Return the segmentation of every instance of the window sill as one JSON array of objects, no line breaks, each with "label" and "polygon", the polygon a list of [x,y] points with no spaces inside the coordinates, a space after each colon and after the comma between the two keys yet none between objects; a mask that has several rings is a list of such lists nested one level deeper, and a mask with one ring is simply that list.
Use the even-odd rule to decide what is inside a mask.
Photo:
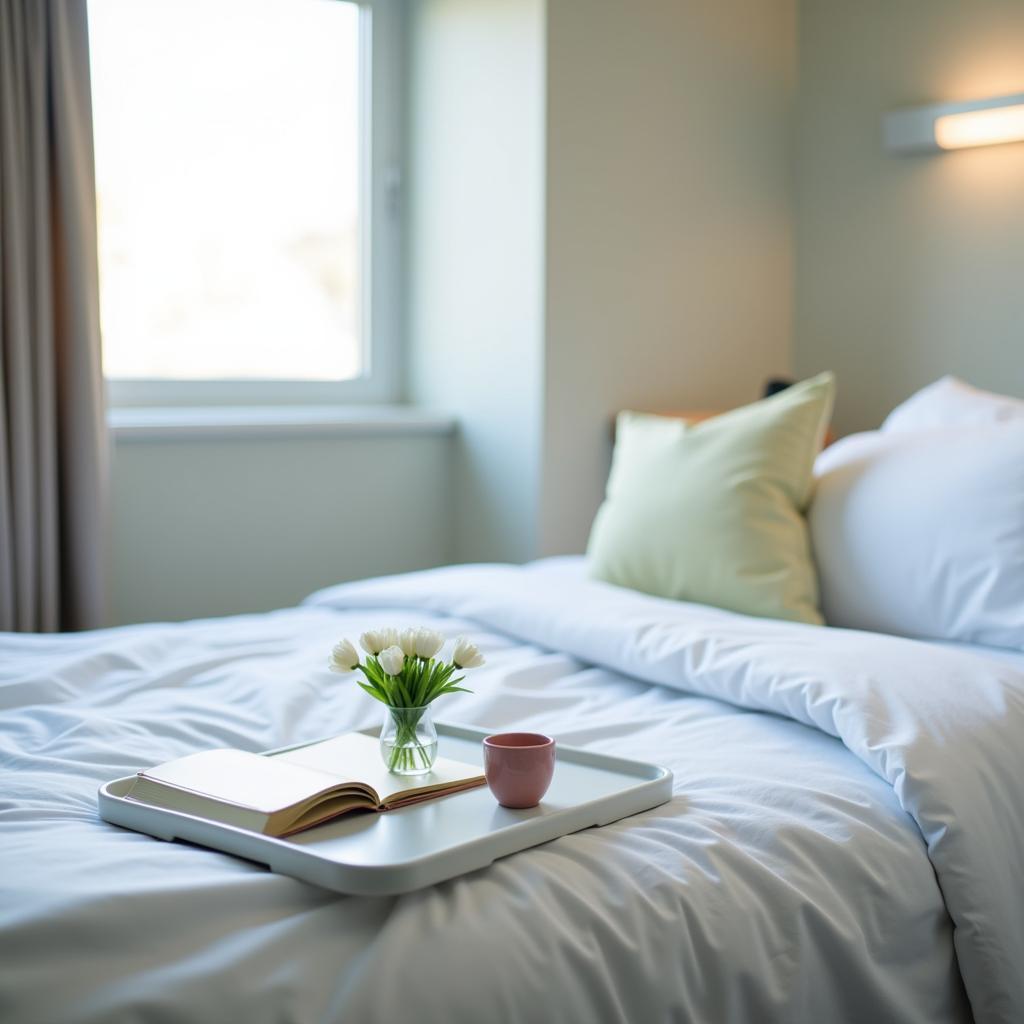
[{"label": "window sill", "polygon": [[405,406],[311,406],[206,407],[115,407],[108,410],[107,419],[115,443],[209,440],[349,437],[362,436],[441,435],[452,433],[455,427],[455,417]]}]

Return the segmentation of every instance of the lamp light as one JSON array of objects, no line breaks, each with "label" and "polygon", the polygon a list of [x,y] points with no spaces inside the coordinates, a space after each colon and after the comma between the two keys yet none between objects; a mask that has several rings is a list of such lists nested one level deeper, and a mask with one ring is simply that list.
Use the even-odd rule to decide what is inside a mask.
[{"label": "lamp light", "polygon": [[940,104],[895,111],[885,116],[884,127],[886,149],[893,153],[920,153],[1024,141],[1024,93],[959,103]]}]

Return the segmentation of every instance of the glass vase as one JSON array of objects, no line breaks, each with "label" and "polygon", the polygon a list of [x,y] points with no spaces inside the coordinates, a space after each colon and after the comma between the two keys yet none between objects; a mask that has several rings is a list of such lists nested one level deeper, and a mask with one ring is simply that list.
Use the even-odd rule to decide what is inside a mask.
[{"label": "glass vase", "polygon": [[421,707],[386,707],[379,742],[382,759],[390,772],[403,776],[414,776],[429,773],[436,759],[438,740],[432,717],[431,709],[429,705]]}]

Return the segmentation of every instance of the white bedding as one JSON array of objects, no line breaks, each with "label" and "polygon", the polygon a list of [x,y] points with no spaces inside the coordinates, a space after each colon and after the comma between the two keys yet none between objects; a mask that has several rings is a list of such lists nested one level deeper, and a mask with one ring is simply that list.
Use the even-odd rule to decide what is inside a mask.
[{"label": "white bedding", "polygon": [[[526,567],[459,568],[331,588],[298,609],[219,621],[134,627],[70,636],[3,636],[0,650],[0,1021],[54,1024],[63,1021],[417,1021],[968,1021],[1012,1021],[1024,1018],[1022,888],[1015,874],[1023,858],[1024,671],[964,650],[878,636],[758,620],[646,597],[584,580],[577,560],[553,560]],[[472,674],[473,694],[446,698],[441,717],[499,728],[515,726],[552,732],[563,741],[668,764],[675,772],[676,798],[651,812],[514,856],[472,875],[398,899],[338,897],[215,852],[157,841],[106,825],[95,814],[98,783],[200,747],[225,744],[261,750],[375,722],[377,709],[351,682],[323,667],[332,641],[380,622],[416,622],[470,634],[486,652],[489,666]]]}]

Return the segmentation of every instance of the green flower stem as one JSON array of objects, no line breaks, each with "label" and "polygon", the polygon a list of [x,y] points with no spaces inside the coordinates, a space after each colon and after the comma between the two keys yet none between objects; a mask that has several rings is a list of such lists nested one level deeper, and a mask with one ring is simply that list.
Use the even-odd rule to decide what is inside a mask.
[{"label": "green flower stem", "polygon": [[471,692],[459,685],[464,679],[461,667],[454,662],[448,663],[433,658],[405,655],[398,669],[390,654],[387,659],[388,669],[396,668],[395,675],[386,671],[378,655],[369,655],[365,661],[354,666],[365,681],[357,679],[357,685],[365,692],[389,708],[395,728],[394,744],[388,758],[389,772],[415,772],[432,768],[432,757],[417,735],[417,728],[426,710],[436,699],[450,693]]},{"label": "green flower stem", "polygon": [[388,771],[416,771],[431,768],[430,757],[417,735],[417,729],[426,707],[416,708],[390,707],[390,713],[395,726],[394,746],[391,751],[388,763]]}]

